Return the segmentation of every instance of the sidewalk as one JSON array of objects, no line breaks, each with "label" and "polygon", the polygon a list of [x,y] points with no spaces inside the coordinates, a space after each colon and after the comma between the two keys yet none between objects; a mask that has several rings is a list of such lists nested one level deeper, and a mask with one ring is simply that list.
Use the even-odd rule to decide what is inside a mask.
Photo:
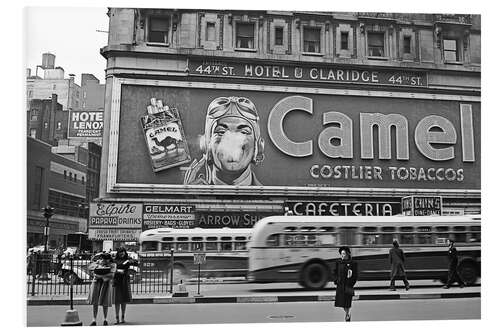
[{"label": "sidewalk", "polygon": [[[171,293],[133,295],[133,304],[182,304],[205,303],[261,303],[284,302],[312,302],[321,301],[330,302],[334,300],[335,291],[330,284],[326,290],[316,291],[311,291],[299,288],[296,284],[250,284],[234,281],[232,286],[228,286],[228,280],[224,284],[208,283],[200,285],[200,292],[203,296],[197,297],[197,285],[192,283],[187,284],[188,297],[173,297]],[[462,288],[457,286],[449,289],[442,289],[440,285],[430,287],[415,285],[408,291],[401,287],[394,292],[385,287],[375,287],[361,283],[356,289],[354,300],[384,300],[417,299],[464,298],[481,297],[481,285]],[[28,305],[69,305],[69,296],[36,296],[27,298]],[[74,297],[74,305],[82,305],[87,304],[86,297],[80,294]]]}]

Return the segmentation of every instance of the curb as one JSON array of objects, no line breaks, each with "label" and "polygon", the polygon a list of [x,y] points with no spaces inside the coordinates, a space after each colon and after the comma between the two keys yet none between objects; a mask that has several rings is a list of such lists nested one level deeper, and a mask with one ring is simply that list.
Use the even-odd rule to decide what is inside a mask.
[{"label": "curb", "polygon": [[[294,295],[292,296],[219,296],[187,297],[158,296],[150,297],[137,297],[132,300],[131,304],[197,304],[220,303],[266,303],[289,302],[331,302],[335,299],[334,295]],[[382,300],[426,299],[443,299],[466,298],[474,298],[481,297],[481,292],[467,292],[463,293],[438,293],[416,294],[372,294],[354,295],[353,300],[361,301]],[[61,305],[68,305],[70,300],[62,299],[27,299],[27,306]],[[73,303],[76,305],[88,305],[87,298],[76,298]]]}]

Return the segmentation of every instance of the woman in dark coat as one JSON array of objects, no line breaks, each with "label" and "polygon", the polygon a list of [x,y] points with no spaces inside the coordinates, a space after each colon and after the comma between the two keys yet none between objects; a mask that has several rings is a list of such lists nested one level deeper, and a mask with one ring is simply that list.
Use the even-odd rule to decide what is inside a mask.
[{"label": "woman in dark coat", "polygon": [[[132,297],[131,296],[130,278],[128,270],[129,270],[130,266],[136,264],[136,262],[128,256],[125,248],[118,248],[115,261],[116,265],[116,271],[114,276],[114,280],[113,284],[114,288],[114,298],[116,318],[116,324],[123,323],[125,322],[125,318],[126,304],[131,302]],[[121,316],[121,321],[119,320],[120,308],[122,313]]]},{"label": "woman in dark coat", "polygon": [[339,247],[340,259],[335,264],[335,268],[333,274],[333,279],[336,286],[335,307],[342,307],[345,312],[345,321],[351,321],[350,309],[352,304],[352,298],[354,295],[354,286],[357,280],[357,263],[352,260],[350,249],[347,247]]}]

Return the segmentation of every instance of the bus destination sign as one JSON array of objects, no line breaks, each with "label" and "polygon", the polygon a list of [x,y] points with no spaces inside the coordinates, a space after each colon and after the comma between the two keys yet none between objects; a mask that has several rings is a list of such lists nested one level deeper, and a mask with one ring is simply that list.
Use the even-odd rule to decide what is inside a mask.
[{"label": "bus destination sign", "polygon": [[373,70],[362,70],[354,68],[347,68],[343,66],[302,66],[280,65],[251,64],[224,62],[210,62],[195,60],[189,60],[189,75],[240,78],[278,80],[309,81],[331,83],[341,83],[375,85],[427,87],[427,75],[425,72],[395,70],[385,70],[381,69]]}]

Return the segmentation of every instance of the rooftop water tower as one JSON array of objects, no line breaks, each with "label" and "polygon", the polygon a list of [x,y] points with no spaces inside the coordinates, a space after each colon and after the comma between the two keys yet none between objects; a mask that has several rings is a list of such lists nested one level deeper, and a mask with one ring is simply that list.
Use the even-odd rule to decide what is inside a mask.
[{"label": "rooftop water tower", "polygon": [[43,54],[42,55],[42,64],[41,68],[46,69],[54,69],[55,63],[55,55],[50,53],[45,53]]}]

